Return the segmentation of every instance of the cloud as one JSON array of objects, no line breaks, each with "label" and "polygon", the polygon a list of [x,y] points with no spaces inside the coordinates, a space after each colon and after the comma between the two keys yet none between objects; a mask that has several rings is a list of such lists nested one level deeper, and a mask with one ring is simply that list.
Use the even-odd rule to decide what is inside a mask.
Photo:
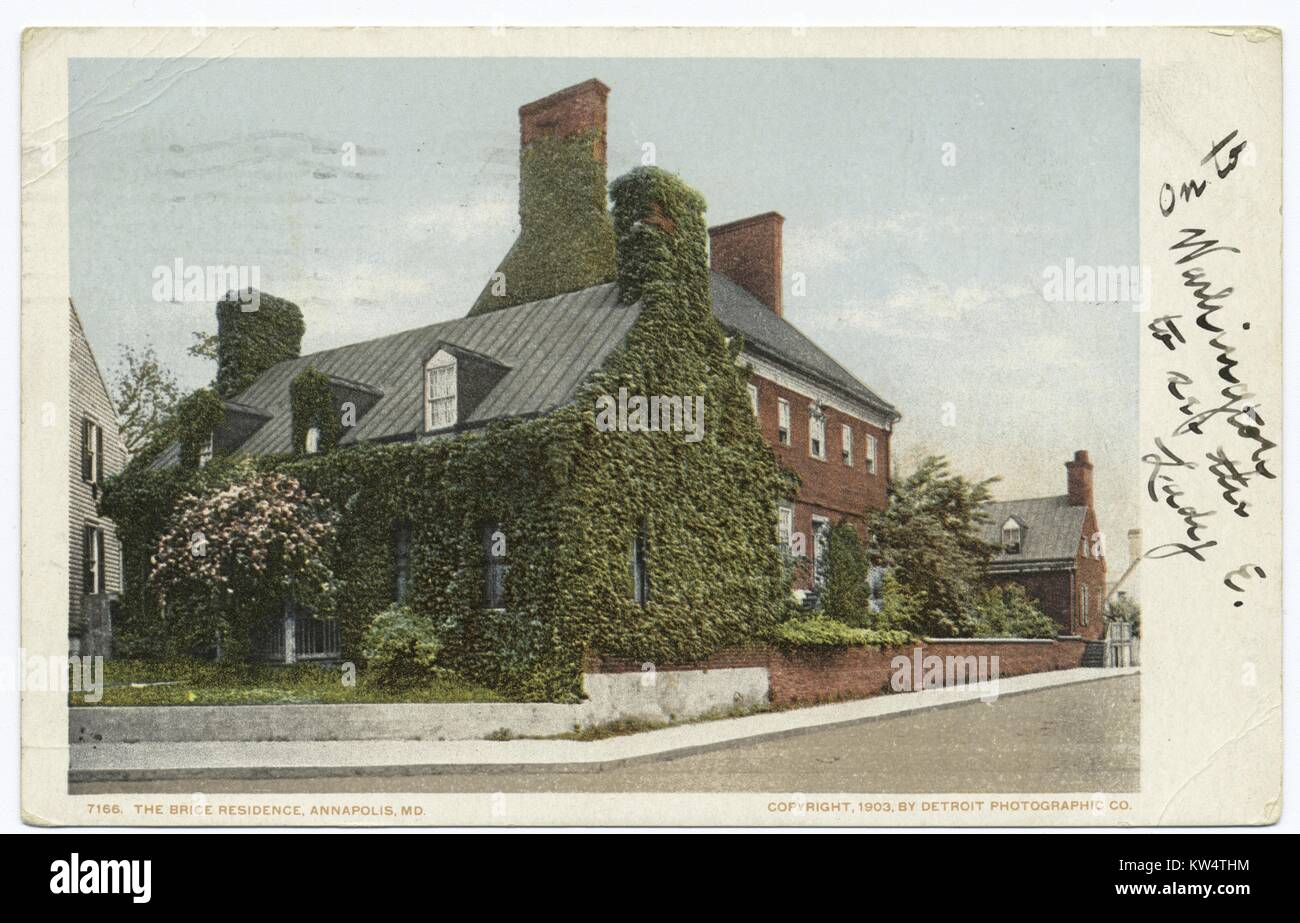
[{"label": "cloud", "polygon": [[460,203],[447,202],[421,208],[408,214],[404,222],[409,236],[424,241],[431,239],[438,244],[461,245],[486,238],[503,237],[518,231],[517,205],[512,198],[501,197]]},{"label": "cloud", "polygon": [[925,217],[919,212],[902,212],[885,216],[865,216],[838,219],[818,226],[788,226],[785,235],[784,247],[786,268],[792,271],[813,271],[849,263],[862,257],[866,245],[883,241],[920,243],[924,241],[929,234]]},{"label": "cloud", "polygon": [[882,298],[855,296],[842,300],[829,309],[815,310],[803,316],[793,304],[791,313],[808,326],[829,331],[849,330],[907,338],[933,338],[944,328],[954,329],[978,315],[1007,308],[1036,293],[1034,289],[1019,283],[989,286],[978,283],[955,285],[936,280],[910,280],[894,288]]}]

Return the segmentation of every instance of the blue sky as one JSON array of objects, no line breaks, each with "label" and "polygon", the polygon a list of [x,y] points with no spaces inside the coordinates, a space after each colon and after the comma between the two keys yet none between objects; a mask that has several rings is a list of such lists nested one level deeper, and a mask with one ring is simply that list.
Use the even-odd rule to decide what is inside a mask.
[{"label": "blue sky", "polygon": [[[309,351],[463,315],[517,232],[517,106],[594,75],[610,86],[609,177],[637,166],[651,143],[658,165],[678,173],[705,195],[714,225],[772,209],[785,215],[785,274],[803,273],[806,295],[786,298],[786,317],[902,412],[894,447],[905,463],[925,451],[941,452],[972,477],[1000,475],[999,499],[1064,493],[1064,463],[1078,447],[1091,450],[1112,578],[1126,563],[1124,532],[1137,523],[1138,314],[1125,304],[1052,303],[1043,299],[1044,269],[1064,264],[1138,266],[1139,71],[1137,61],[1018,61],[783,59],[294,59],[164,60],[84,59],[71,65],[71,288],[101,366],[112,368],[121,344],[152,344],[188,388],[208,382],[212,368],[183,354],[194,330],[214,331],[213,304],[158,303],[151,299],[155,266],[256,264],[263,290],[297,301],[305,313]],[[342,161],[346,144],[356,149],[355,165]]]}]

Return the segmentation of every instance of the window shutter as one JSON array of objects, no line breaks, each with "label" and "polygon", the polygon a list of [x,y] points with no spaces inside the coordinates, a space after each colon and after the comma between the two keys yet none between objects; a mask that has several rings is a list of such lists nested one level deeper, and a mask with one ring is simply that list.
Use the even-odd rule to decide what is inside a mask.
[{"label": "window shutter", "polygon": [[89,439],[90,435],[90,421],[83,418],[81,430],[81,468],[82,472],[81,476],[83,481],[90,481],[91,477],[91,463]]},{"label": "window shutter", "polygon": [[92,576],[93,558],[92,533],[88,527],[83,529],[83,546],[82,550],[83,556],[82,568],[83,572],[83,592],[88,593],[93,592],[91,574]]},{"label": "window shutter", "polygon": [[105,575],[105,548],[104,533],[103,529],[95,528],[94,533],[96,545],[96,557],[95,592],[103,592],[106,586]]},{"label": "window shutter", "polygon": [[103,470],[103,430],[101,426],[96,425],[94,429],[95,441],[95,460],[94,469],[92,473],[93,481],[96,485],[101,484],[103,480],[102,474]]}]

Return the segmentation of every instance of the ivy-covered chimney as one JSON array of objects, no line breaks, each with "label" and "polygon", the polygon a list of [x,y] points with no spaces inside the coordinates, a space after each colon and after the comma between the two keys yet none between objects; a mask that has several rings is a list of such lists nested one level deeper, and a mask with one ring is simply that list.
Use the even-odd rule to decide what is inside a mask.
[{"label": "ivy-covered chimney", "polygon": [[301,310],[292,302],[264,293],[249,292],[229,292],[216,306],[218,330],[216,391],[223,398],[231,398],[243,390],[267,369],[279,362],[299,356],[305,327]]},{"label": "ivy-covered chimney", "polygon": [[468,313],[473,316],[611,281],[615,275],[614,235],[606,198],[606,131],[608,87],[594,78],[520,107],[520,235]]}]

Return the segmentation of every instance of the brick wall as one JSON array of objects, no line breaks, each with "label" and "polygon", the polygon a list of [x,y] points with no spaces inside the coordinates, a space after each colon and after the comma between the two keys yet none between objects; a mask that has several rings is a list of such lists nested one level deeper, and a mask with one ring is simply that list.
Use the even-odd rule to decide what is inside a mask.
[{"label": "brick wall", "polygon": [[[779,708],[870,697],[889,693],[895,656],[914,657],[915,647],[887,648],[849,648],[792,652],[761,647],[721,652],[701,662],[672,665],[654,664],[655,671],[700,670],[763,666],[769,671],[771,704]],[[959,657],[998,657],[998,678],[1080,667],[1085,643],[1077,638],[1046,641],[1017,640],[934,642],[921,644],[922,656]],[[642,671],[642,663],[594,656],[587,661],[584,671],[596,674]]]}]

